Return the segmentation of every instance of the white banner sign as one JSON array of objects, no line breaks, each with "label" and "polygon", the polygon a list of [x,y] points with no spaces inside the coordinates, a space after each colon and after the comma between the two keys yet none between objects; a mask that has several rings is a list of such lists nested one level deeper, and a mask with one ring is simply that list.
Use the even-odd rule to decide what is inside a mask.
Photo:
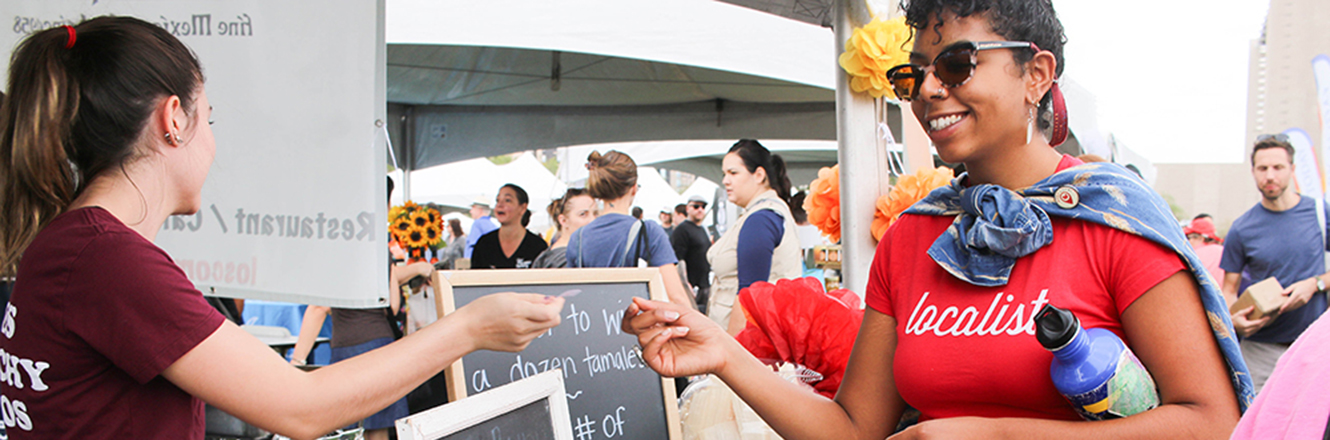
[{"label": "white banner sign", "polygon": [[1323,185],[1314,149],[1314,144],[1309,134],[1301,128],[1291,128],[1282,132],[1289,138],[1289,142],[1294,148],[1294,162],[1296,169],[1295,175],[1300,193],[1312,197],[1323,197]]},{"label": "white banner sign", "polygon": [[1312,59],[1312,65],[1317,91],[1322,139],[1321,143],[1320,154],[1322,169],[1322,176],[1330,176],[1330,157],[1326,156],[1330,149],[1330,114],[1330,57],[1324,54],[1319,54]]},{"label": "white banner sign", "polygon": [[[202,192],[203,206],[198,214],[168,219],[156,240],[205,294],[228,297],[266,299],[347,307],[377,307],[387,305],[386,148],[382,122],[386,115],[385,83],[384,0],[313,2],[241,0],[218,1],[92,0],[4,0],[4,18],[13,22],[8,32],[0,32],[0,54],[7,62],[17,42],[33,32],[107,14],[137,17],[165,28],[196,52],[203,66],[217,145],[216,158]],[[7,64],[0,71],[7,78]]]}]

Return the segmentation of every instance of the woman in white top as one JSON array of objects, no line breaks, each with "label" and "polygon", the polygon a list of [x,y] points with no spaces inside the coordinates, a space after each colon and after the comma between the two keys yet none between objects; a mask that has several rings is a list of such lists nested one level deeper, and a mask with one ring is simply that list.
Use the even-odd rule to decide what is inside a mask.
[{"label": "woman in white top", "polygon": [[802,273],[797,227],[788,206],[791,184],[782,158],[772,153],[755,140],[743,139],[734,144],[722,161],[723,182],[728,199],[745,211],[707,253],[707,258],[718,280],[712,288],[708,306],[708,316],[735,335],[745,327],[744,315],[737,299],[737,292],[757,281],[774,281],[784,278],[798,278]]}]

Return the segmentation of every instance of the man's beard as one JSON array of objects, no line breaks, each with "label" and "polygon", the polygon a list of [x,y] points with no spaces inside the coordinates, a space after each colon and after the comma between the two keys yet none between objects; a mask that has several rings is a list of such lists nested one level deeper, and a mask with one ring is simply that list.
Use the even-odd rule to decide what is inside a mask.
[{"label": "man's beard", "polygon": [[1282,186],[1277,189],[1269,192],[1263,188],[1261,190],[1263,196],[1266,200],[1273,201],[1279,199],[1287,190],[1289,186]]}]

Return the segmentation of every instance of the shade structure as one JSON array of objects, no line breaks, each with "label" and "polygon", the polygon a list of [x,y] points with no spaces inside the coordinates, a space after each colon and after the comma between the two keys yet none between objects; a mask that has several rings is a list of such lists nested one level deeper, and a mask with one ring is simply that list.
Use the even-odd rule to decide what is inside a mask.
[{"label": "shade structure", "polygon": [[556,2],[496,2],[393,0],[387,8],[389,126],[399,167],[418,169],[449,162],[525,150],[595,143],[687,139],[733,140],[741,138],[827,140],[835,139],[834,46],[830,30],[721,2],[705,0],[681,0],[670,2],[571,0]]}]

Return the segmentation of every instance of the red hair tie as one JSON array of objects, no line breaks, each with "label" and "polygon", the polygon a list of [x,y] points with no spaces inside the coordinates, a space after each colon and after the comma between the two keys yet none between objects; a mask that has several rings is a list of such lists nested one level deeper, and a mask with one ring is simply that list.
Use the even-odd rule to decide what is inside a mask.
[{"label": "red hair tie", "polygon": [[75,27],[67,25],[62,26],[65,28],[68,34],[67,42],[65,46],[66,49],[72,49],[77,39]]}]

